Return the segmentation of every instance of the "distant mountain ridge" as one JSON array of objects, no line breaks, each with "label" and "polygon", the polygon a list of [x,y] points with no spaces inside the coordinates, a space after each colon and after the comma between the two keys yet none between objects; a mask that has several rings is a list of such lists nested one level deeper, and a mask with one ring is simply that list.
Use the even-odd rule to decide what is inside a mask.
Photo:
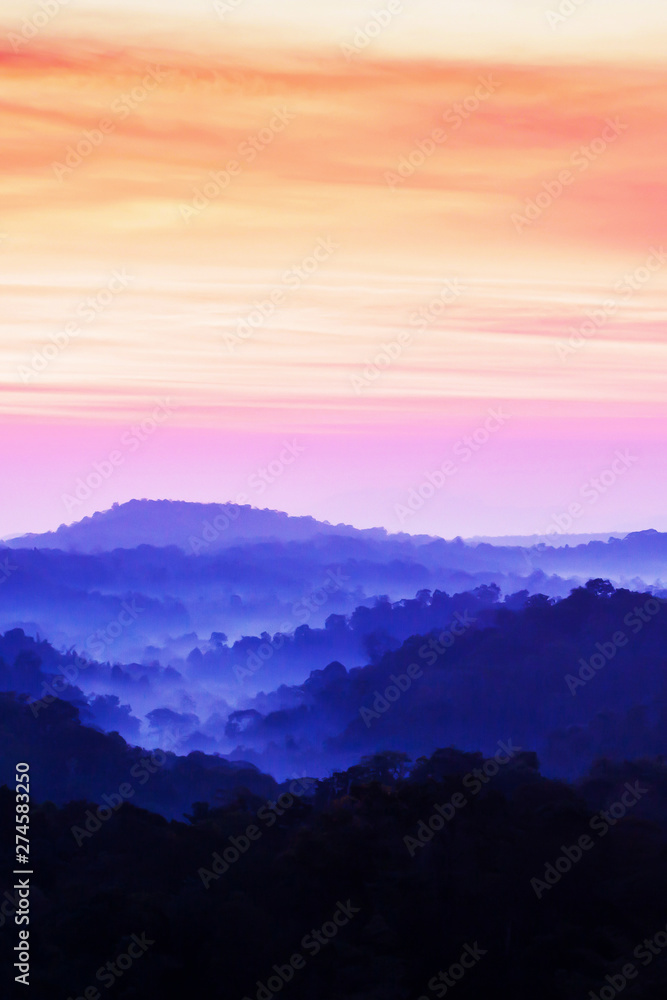
[{"label": "distant mountain ridge", "polygon": [[609,531],[600,533],[562,534],[554,532],[547,535],[534,534],[530,535],[508,535],[500,536],[478,535],[465,538],[465,542],[470,545],[489,544],[501,547],[532,547],[541,544],[546,544],[553,547],[576,546],[595,541],[607,542],[614,538],[618,540],[625,538],[628,532]]},{"label": "distant mountain ridge", "polygon": [[309,516],[292,516],[282,512],[231,503],[201,503],[182,501],[141,499],[113,505],[109,510],[96,513],[70,525],[62,525],[54,532],[30,533],[10,539],[1,544],[8,548],[43,548],[91,554],[148,544],[158,547],[177,546],[189,554],[226,548],[245,539],[259,540],[304,541],[321,534],[334,534],[380,541],[391,538],[428,542],[434,539],[430,536],[411,536],[404,533],[390,536],[384,528],[359,529],[345,524],[332,525]]},{"label": "distant mountain ridge", "polygon": [[[177,546],[189,554],[224,549],[243,541],[278,540],[283,542],[308,540],[318,535],[336,535],[370,541],[406,541],[418,546],[444,540],[442,536],[390,533],[382,527],[362,529],[343,523],[333,524],[307,516],[295,516],[279,511],[229,503],[201,503],[185,501],[136,499],[93,514],[69,525],[61,524],[57,530],[41,533],[27,533],[0,541],[0,546],[13,549],[34,548],[91,554],[146,545],[158,547]],[[462,540],[469,546],[492,545],[498,548],[530,548],[545,543],[550,547],[580,546],[590,543],[624,539],[626,532],[595,534],[540,536],[478,536]]]}]

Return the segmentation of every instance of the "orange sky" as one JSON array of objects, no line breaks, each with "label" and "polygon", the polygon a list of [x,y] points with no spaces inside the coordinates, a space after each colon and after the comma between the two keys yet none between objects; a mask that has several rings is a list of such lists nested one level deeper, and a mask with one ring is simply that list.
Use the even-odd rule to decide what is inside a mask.
[{"label": "orange sky", "polygon": [[[403,51],[397,30],[350,58],[336,45],[289,43],[288,33],[249,35],[250,21],[213,40],[208,21],[189,19],[186,45],[167,18],[151,34],[146,19],[107,15],[92,4],[63,12],[26,44],[6,41],[2,54],[4,87],[0,106],[3,282],[0,405],[12,421],[118,422],[142,413],[147,399],[168,394],[178,405],[177,426],[263,430],[271,409],[270,426],[390,427],[401,421],[418,425],[439,413],[473,414],[491,400],[513,401],[542,422],[572,413],[618,414],[618,406],[660,421],[665,397],[667,355],[664,332],[667,262],[659,253],[667,222],[667,143],[664,126],[665,71],[637,60],[631,32],[624,58],[616,41],[590,59],[561,59],[551,28],[549,58],[526,58],[541,47],[526,35],[520,59],[502,39],[490,59],[486,33],[465,61],[420,50],[409,30]],[[412,336],[380,376],[359,385],[369,365],[407,330]],[[562,347],[592,310],[606,309],[603,322],[576,351]],[[461,290],[443,311],[439,302],[448,281]],[[357,18],[337,27],[338,40],[353,38]]]},{"label": "orange sky", "polygon": [[[299,58],[239,63],[190,61],[177,52],[76,52],[64,43],[6,58],[5,98],[1,113],[4,189],[11,195],[4,212],[5,320],[16,324],[14,337],[2,343],[9,383],[17,381],[17,367],[70,319],[80,302],[106,285],[115,269],[125,268],[132,281],[30,385],[35,391],[8,402],[22,411],[55,405],[71,412],[75,396],[91,384],[111,396],[138,380],[171,383],[173,363],[186,361],[179,390],[188,401],[188,384],[215,375],[209,390],[195,395],[215,408],[215,393],[232,376],[239,397],[255,394],[262,369],[284,368],[283,393],[337,397],[349,394],[349,377],[418,306],[428,304],[446,279],[456,277],[467,291],[410,353],[411,370],[387,378],[376,396],[421,393],[418,368],[458,370],[482,349],[490,365],[476,364],[475,387],[444,386],[445,394],[529,395],[589,398],[585,355],[609,369],[609,384],[592,388],[595,397],[648,398],[636,375],[649,379],[648,399],[662,399],[662,383],[650,375],[665,356],[658,328],[667,268],[654,273],[564,374],[545,338],[560,336],[586,305],[604,301],[624,274],[642,265],[667,228],[667,141],[660,123],[664,73],[632,68],[557,68],[381,62]],[[252,338],[231,356],[223,337],[316,248],[319,239],[336,247],[283,300]],[[565,169],[573,180],[531,223],[525,209]],[[232,161],[239,166],[223,192],[210,177]],[[510,378],[501,366],[520,346],[521,363]],[[193,212],[194,197],[209,182],[208,194]],[[624,339],[631,370],[618,362]]]}]

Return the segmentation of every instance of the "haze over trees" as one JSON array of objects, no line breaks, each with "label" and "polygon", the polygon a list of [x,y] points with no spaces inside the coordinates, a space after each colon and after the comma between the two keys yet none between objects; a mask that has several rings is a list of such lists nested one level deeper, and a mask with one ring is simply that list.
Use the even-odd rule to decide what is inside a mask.
[{"label": "haze over trees", "polygon": [[[569,547],[476,545],[366,531],[252,509],[138,501],[44,537],[16,540],[0,555],[7,569],[0,585],[0,782],[1,859],[9,872],[15,762],[30,759],[33,800],[31,832],[36,872],[31,920],[35,996],[77,996],[112,985],[119,997],[181,997],[187,992],[262,1000],[278,995],[329,1000],[432,1000],[457,986],[456,996],[604,1000],[610,989],[651,1000],[664,996],[667,868],[667,594],[659,577],[667,536],[649,532]],[[133,943],[142,950],[125,978],[108,972]],[[8,883],[0,908],[0,931],[19,904]],[[223,516],[230,522],[217,539],[202,523]],[[0,932],[0,954],[11,964],[10,937]]]}]

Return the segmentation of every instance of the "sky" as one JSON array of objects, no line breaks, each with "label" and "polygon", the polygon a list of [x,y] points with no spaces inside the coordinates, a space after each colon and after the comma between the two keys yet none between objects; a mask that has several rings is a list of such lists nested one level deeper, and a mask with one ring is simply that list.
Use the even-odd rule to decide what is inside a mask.
[{"label": "sky", "polygon": [[245,502],[329,520],[444,536],[546,533],[559,523],[581,533],[667,527],[664,462],[666,230],[665,48],[667,13],[659,3],[601,0],[366,3],[167,0],[43,0],[43,4],[8,1],[0,14],[2,184],[0,360],[0,437],[4,470],[0,536],[51,529],[133,497]]}]

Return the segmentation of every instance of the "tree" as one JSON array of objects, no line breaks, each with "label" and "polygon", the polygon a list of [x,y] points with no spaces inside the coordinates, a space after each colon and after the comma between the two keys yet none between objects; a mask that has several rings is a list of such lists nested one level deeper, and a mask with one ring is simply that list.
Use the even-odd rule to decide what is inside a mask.
[{"label": "tree", "polygon": [[615,593],[615,589],[608,579],[596,578],[594,579],[589,579],[585,585],[586,589],[599,598],[606,598],[610,597]]}]

